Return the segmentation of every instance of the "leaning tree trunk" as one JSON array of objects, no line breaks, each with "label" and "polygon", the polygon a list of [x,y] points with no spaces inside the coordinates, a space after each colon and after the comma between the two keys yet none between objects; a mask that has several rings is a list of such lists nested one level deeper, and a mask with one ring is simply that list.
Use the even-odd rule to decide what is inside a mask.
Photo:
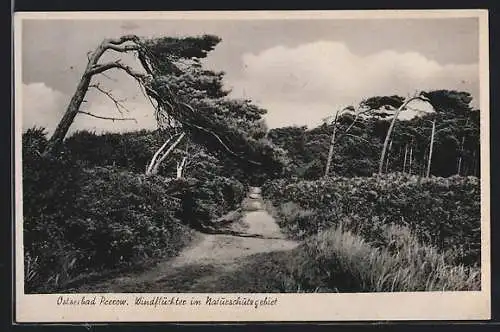
[{"label": "leaning tree trunk", "polygon": [[431,142],[430,143],[428,160],[426,176],[428,179],[430,176],[431,167],[433,150],[435,131],[435,119],[432,124]]},{"label": "leaning tree trunk", "polygon": [[149,176],[149,175],[153,175],[158,173],[160,164],[165,160],[178,145],[186,135],[184,131],[183,133],[179,135],[177,139],[171,144],[165,152],[163,152],[167,146],[171,139],[167,140],[154,155],[146,170],[145,174]]},{"label": "leaning tree trunk", "polygon": [[422,97],[418,96],[414,96],[406,99],[401,106],[397,109],[395,114],[392,120],[385,138],[384,143],[379,162],[379,174],[383,174],[383,168],[388,146],[393,129],[398,116],[402,110],[406,107],[408,103],[414,100],[418,99],[422,100]]},{"label": "leaning tree trunk", "polygon": [[331,163],[333,156],[334,147],[336,132],[336,122],[334,125],[333,132],[331,138],[329,149],[328,157],[327,158],[327,163],[325,169],[325,173],[324,175],[325,177],[329,175],[329,174]]},{"label": "leaning tree trunk", "polygon": [[405,148],[404,160],[403,165],[403,173],[405,173],[406,169],[407,158],[408,150],[408,146],[406,143]]},{"label": "leaning tree trunk", "polygon": [[391,155],[392,145],[392,140],[391,140],[389,145],[387,157],[386,163],[385,172],[388,173],[389,163]]},{"label": "leaning tree trunk", "polygon": [[183,177],[184,169],[187,161],[187,157],[183,157],[182,161],[177,163],[176,172],[176,178],[179,179]]},{"label": "leaning tree trunk", "polygon": [[[57,126],[53,134],[49,140],[44,151],[44,155],[50,154],[59,147],[67,134],[77,114],[86,112],[80,112],[79,110],[86,94],[89,89],[92,78],[94,75],[102,73],[110,69],[115,68],[123,70],[136,79],[141,80],[144,76],[144,74],[133,71],[133,69],[123,64],[118,60],[110,63],[100,64],[99,60],[107,50],[111,49],[121,53],[137,50],[139,49],[138,41],[138,37],[133,35],[127,35],[117,39],[105,39],[90,56],[85,70],[68,105],[64,114]],[[137,44],[131,45],[122,45],[127,42],[134,42]],[[118,119],[101,117],[103,119],[120,120]],[[100,117],[86,113],[89,115],[99,118]],[[147,72],[149,68],[144,68]]]},{"label": "leaning tree trunk", "polygon": [[336,112],[333,124],[333,130],[330,142],[329,150],[327,158],[327,163],[325,169],[324,177],[328,176],[329,175],[332,159],[333,157],[334,147],[336,140],[341,139],[344,135],[349,135],[348,133],[353,127],[359,117],[364,112],[360,112],[356,111],[356,113],[355,117],[352,122],[343,133],[337,139],[336,135],[338,120],[340,115],[345,111],[349,109],[348,107]]},{"label": "leaning tree trunk", "polygon": [[89,60],[84,73],[81,78],[66,110],[63,116],[50,139],[47,144],[44,154],[50,154],[60,145],[65,137],[79,110],[90,85],[93,74],[90,74],[93,68],[98,62],[100,58],[106,49],[102,43],[93,53]]}]

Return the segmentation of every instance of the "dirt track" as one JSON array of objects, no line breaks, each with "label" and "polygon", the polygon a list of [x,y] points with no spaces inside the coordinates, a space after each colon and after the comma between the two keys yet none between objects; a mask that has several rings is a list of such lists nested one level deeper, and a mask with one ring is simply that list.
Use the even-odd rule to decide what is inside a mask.
[{"label": "dirt track", "polygon": [[[243,218],[238,222],[221,231],[227,234],[210,234],[198,233],[197,238],[192,245],[186,248],[176,257],[160,263],[153,268],[140,273],[136,273],[109,280],[105,282],[86,287],[79,291],[104,292],[244,292],[248,283],[256,284],[259,280],[248,280],[250,274],[254,275],[254,265],[259,266],[254,258],[267,259],[258,254],[269,254],[286,252],[296,247],[298,243],[294,241],[286,240],[275,220],[263,208],[260,192],[249,196],[243,204]],[[245,211],[246,207],[252,211]]]}]

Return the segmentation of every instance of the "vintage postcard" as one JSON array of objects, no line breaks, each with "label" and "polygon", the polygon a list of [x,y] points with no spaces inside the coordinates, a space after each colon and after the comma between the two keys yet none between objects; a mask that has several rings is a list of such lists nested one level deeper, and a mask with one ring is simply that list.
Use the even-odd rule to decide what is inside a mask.
[{"label": "vintage postcard", "polygon": [[488,14],[486,10],[372,11],[108,12],[15,13],[15,251],[15,317],[18,322],[176,322],[473,320],[490,318],[490,226]]}]

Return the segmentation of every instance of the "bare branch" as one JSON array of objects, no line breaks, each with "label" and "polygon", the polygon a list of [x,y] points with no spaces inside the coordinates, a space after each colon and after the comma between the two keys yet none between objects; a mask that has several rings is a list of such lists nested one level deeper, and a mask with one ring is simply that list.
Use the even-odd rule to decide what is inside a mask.
[{"label": "bare branch", "polygon": [[104,46],[106,47],[104,48],[109,49],[119,52],[123,52],[136,51],[140,49],[141,48],[137,45],[124,45],[120,46],[113,44],[108,44]]},{"label": "bare branch", "polygon": [[140,51],[138,54],[138,57],[141,64],[144,68],[148,74],[152,75],[153,73],[152,67],[145,57]]},{"label": "bare branch", "polygon": [[106,43],[117,45],[124,43],[128,41],[132,41],[137,43],[141,40],[140,39],[137,35],[131,34],[127,35],[124,35],[118,38],[109,38],[105,40],[105,44]]},{"label": "bare branch", "polygon": [[111,92],[112,91],[105,90],[100,87],[99,84],[93,84],[88,86],[90,87],[88,88],[94,88],[109,98],[115,105],[120,114],[123,114],[122,109],[128,112],[130,111],[121,103],[125,101],[123,100],[119,100],[115,98]]},{"label": "bare branch", "polygon": [[[358,106],[358,107],[355,111],[355,117],[347,129],[338,137],[337,136],[337,141],[339,140],[349,132],[357,121],[361,115],[363,115],[372,111],[372,109],[368,109],[360,111],[360,106]],[[345,108],[341,111],[344,111],[348,108]],[[334,120],[337,121],[337,120],[338,119]]]},{"label": "bare branch", "polygon": [[146,75],[142,73],[136,71],[132,68],[126,65],[124,65],[119,61],[121,60],[117,60],[117,61],[104,64],[97,64],[90,69],[90,70],[85,73],[85,75],[90,76],[101,73],[110,69],[115,68],[124,70],[126,72],[137,80],[141,82],[146,78]]},{"label": "bare branch", "polygon": [[103,72],[99,73],[104,76],[106,78],[112,81],[116,82],[119,81],[109,76]]},{"label": "bare branch", "polygon": [[137,120],[134,118],[123,118],[105,117],[96,115],[88,112],[83,111],[79,111],[76,113],[80,113],[88,115],[96,118],[115,121],[127,121],[132,120],[136,122],[137,124]]}]

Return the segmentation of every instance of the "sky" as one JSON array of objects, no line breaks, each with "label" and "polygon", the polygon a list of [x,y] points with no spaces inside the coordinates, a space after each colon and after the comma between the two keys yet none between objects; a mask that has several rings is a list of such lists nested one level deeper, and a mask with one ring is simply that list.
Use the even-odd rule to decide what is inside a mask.
[{"label": "sky", "polygon": [[[205,61],[208,68],[226,72],[225,86],[232,89],[231,96],[248,98],[269,111],[265,117],[268,127],[272,128],[293,125],[315,126],[342,106],[357,104],[361,99],[378,95],[409,95],[419,90],[452,89],[470,92],[477,106],[479,95],[479,24],[477,18],[377,19],[337,19],[289,20],[211,20],[175,19],[153,20],[71,20],[37,19],[23,20],[22,33],[22,121],[24,130],[34,126],[44,126],[50,134],[62,116],[87,63],[87,53],[95,49],[102,39],[130,33],[145,37],[213,34],[221,37],[222,41]],[[70,131],[85,129],[98,132],[135,130],[145,128],[152,129],[156,128],[152,107],[131,78],[120,72],[115,71],[97,79],[100,85],[122,100],[128,111],[122,116],[135,118],[136,121],[106,121],[79,114]],[[97,91],[90,90],[82,107],[84,111],[103,116],[120,117],[113,103]],[[137,62],[132,57],[124,58],[125,63],[136,66]],[[109,53],[101,61],[117,58],[115,54]],[[429,110],[427,105],[419,104],[412,107]]]}]

